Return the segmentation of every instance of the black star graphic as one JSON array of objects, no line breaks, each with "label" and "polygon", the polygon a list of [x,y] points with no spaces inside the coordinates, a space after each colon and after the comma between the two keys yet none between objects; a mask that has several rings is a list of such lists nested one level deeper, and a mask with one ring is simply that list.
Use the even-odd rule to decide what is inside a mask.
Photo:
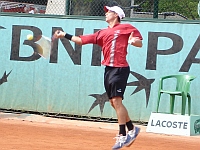
[{"label": "black star graphic", "polygon": [[101,113],[102,115],[104,107],[106,101],[107,103],[109,100],[108,96],[107,96],[106,92],[102,94],[94,94],[88,95],[94,97],[95,99],[96,97],[96,99],[90,108],[88,112],[89,113],[92,109],[98,105],[99,105]]},{"label": "black star graphic", "polygon": [[0,25],[0,29],[7,29],[5,28],[1,26]]},{"label": "black star graphic", "polygon": [[12,70],[7,74],[6,75],[6,70],[3,75],[3,76],[0,80],[0,85],[4,83],[5,82],[7,82],[7,78],[11,72]]},{"label": "black star graphic", "polygon": [[131,95],[132,95],[144,89],[146,94],[146,108],[148,105],[150,95],[151,85],[154,81],[156,79],[148,79],[141,75],[135,72],[131,72],[133,71],[129,72],[139,80],[137,81],[127,83],[127,86],[137,86],[137,87]]}]

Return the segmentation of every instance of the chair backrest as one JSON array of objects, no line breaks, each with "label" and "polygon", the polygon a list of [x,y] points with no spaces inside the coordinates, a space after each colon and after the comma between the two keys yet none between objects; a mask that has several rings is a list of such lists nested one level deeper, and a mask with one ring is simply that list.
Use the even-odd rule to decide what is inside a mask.
[{"label": "chair backrest", "polygon": [[184,92],[188,93],[190,90],[190,85],[191,81],[195,79],[195,77],[190,75],[178,75],[177,78],[177,83],[176,90],[184,91]]},{"label": "chair backrest", "polygon": [[176,90],[181,91],[183,91],[187,93],[190,91],[190,85],[191,81],[195,79],[195,77],[190,75],[176,75],[177,81]]},{"label": "chair backrest", "polygon": [[190,90],[190,85],[191,81],[195,79],[196,77],[189,75],[168,75],[170,76],[166,76],[162,78],[162,82],[164,79],[175,78],[176,78],[177,81],[176,86],[176,91],[185,91],[183,92],[188,93]]}]

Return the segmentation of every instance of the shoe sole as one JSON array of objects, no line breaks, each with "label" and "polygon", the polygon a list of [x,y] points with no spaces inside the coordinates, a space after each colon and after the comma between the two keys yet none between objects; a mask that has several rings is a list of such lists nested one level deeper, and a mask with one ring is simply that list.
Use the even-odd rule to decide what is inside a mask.
[{"label": "shoe sole", "polygon": [[126,147],[126,145],[121,146],[123,147],[117,148],[112,148],[112,150],[118,150],[124,147]]},{"label": "shoe sole", "polygon": [[137,135],[134,140],[130,143],[125,145],[127,147],[129,147],[133,144],[140,132],[140,127]]}]

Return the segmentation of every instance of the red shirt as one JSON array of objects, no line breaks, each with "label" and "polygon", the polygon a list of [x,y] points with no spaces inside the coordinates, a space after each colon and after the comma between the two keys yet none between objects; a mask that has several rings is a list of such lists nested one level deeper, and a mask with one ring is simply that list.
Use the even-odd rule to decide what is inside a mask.
[{"label": "red shirt", "polygon": [[135,37],[139,37],[142,41],[142,37],[140,33],[136,28],[129,24],[116,24],[113,28],[107,27],[109,28],[100,30],[93,34],[86,35],[82,35],[80,36],[83,45],[86,44],[92,43],[93,44],[97,44],[102,47],[102,48],[104,59],[102,62],[102,64],[106,66],[117,67],[127,67],[128,65],[128,63],[126,59],[128,42],[128,39],[132,31],[133,32],[134,32],[133,36]]}]

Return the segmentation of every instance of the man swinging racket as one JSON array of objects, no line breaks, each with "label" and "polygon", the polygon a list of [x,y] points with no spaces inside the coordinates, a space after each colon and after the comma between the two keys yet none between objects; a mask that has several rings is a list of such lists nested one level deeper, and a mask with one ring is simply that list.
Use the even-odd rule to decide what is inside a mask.
[{"label": "man swinging racket", "polygon": [[[104,86],[110,101],[111,106],[115,109],[117,115],[119,127],[119,134],[116,138],[116,142],[112,148],[114,150],[119,149],[125,146],[130,146],[136,138],[140,131],[140,128],[133,125],[131,120],[129,117],[128,112],[122,102],[128,78],[130,71],[129,65],[126,59],[127,51],[128,44],[138,47],[142,47],[142,37],[140,33],[136,28],[129,24],[120,24],[121,20],[126,16],[123,11],[120,7],[116,6],[109,7],[104,5],[105,15],[105,19],[108,24],[108,28],[100,30],[93,34],[76,36],[67,33],[62,31],[56,31],[54,35],[58,38],[64,37],[76,43],[81,45],[88,44],[97,44],[102,47],[102,51],[103,53],[104,59],[101,64],[105,66],[104,79]],[[125,131],[127,126],[128,132]]]}]

